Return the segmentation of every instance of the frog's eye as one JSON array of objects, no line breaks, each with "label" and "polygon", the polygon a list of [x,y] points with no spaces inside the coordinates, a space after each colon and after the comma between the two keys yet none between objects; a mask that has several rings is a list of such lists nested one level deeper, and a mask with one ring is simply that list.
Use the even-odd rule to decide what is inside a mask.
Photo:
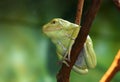
[{"label": "frog's eye", "polygon": [[56,22],[54,19],[51,23],[51,24],[55,24]]}]

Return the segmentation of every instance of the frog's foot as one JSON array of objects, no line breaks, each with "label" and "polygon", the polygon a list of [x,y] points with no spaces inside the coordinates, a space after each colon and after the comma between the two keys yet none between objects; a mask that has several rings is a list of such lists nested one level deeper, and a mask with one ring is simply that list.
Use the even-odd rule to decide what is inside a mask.
[{"label": "frog's foot", "polygon": [[59,61],[58,60],[58,64],[62,65],[60,64],[64,63],[68,68],[69,66],[69,64],[63,59]]},{"label": "frog's foot", "polygon": [[70,53],[66,52],[64,56],[63,55],[63,60],[66,60],[70,62]]},{"label": "frog's foot", "polygon": [[64,60],[63,59],[62,63],[66,64],[67,67],[69,67],[69,64]]},{"label": "frog's foot", "polygon": [[88,73],[88,69],[87,68],[83,68],[85,69],[79,67],[79,66],[74,65],[72,69],[74,70],[72,71],[76,71],[75,72],[80,74],[84,74]]}]

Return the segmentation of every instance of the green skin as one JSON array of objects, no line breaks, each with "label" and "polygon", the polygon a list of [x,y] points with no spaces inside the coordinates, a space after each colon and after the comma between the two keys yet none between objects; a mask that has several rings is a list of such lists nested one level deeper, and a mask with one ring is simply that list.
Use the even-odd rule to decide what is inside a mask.
[{"label": "green skin", "polygon": [[[60,60],[68,66],[69,66],[66,61],[66,60],[70,61],[70,52],[72,48],[72,46],[74,43],[80,29],[80,26],[76,24],[72,23],[69,22],[60,18],[56,18],[52,20],[48,23],[43,26],[43,31],[47,36],[51,38],[52,42],[56,45],[57,50],[57,54]],[[73,70],[78,73],[81,74],[86,74],[88,71],[88,69],[93,68],[96,66],[97,60],[96,62],[96,57],[93,47],[92,41],[90,37],[88,35],[86,42],[85,41],[84,46],[78,57],[78,59],[76,61],[75,65],[73,66]]]}]

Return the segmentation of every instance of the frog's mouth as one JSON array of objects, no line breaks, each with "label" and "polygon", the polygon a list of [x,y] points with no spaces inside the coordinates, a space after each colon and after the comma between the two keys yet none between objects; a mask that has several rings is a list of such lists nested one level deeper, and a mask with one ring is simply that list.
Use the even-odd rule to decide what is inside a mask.
[{"label": "frog's mouth", "polygon": [[48,32],[60,30],[63,28],[58,27],[54,27],[56,28],[52,27],[54,28],[48,27],[43,26],[43,30],[44,32]]}]

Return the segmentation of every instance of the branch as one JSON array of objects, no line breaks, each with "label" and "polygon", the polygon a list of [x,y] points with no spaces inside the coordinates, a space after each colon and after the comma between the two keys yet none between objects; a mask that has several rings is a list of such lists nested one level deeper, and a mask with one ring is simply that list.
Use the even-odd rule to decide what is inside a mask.
[{"label": "branch", "polygon": [[120,10],[120,0],[113,0],[113,1],[118,9]]},{"label": "branch", "polygon": [[[57,77],[57,82],[69,82],[70,73],[73,65],[74,65],[75,62],[79,54],[83,47],[85,41],[90,29],[92,23],[97,13],[97,11],[98,11],[100,6],[101,0],[92,0],[92,4],[86,15],[85,22],[84,20],[83,26],[82,26],[77,38],[76,39],[71,51],[71,62],[67,61],[70,66],[71,67],[67,67],[63,62],[61,69],[60,69],[58,74]],[[81,1],[83,4],[83,0],[79,0],[79,4]],[[78,19],[80,18],[76,18],[76,21],[80,20]],[[78,12],[80,11],[78,10],[82,8],[78,8],[78,9],[77,13]],[[78,3],[78,7],[80,7],[79,5]],[[76,22],[77,23],[79,24],[80,23]]]},{"label": "branch", "polygon": [[110,82],[110,81],[117,72],[120,71],[120,49],[119,51],[115,57],[113,62],[107,71],[101,79],[100,82]]},{"label": "branch", "polygon": [[77,9],[76,18],[75,23],[79,25],[80,25],[82,16],[82,12],[83,8],[84,0],[78,0],[78,4]]}]

